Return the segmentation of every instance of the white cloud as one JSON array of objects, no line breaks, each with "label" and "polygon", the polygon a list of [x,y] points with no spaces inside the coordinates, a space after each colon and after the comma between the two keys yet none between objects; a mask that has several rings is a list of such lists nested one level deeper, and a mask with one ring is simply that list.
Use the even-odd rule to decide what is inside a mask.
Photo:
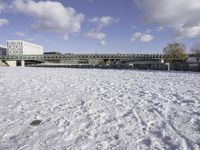
[{"label": "white cloud", "polygon": [[94,30],[92,30],[88,32],[85,34],[85,37],[87,37],[98,40],[99,41],[101,45],[105,45],[106,43],[104,39],[105,39],[106,35],[105,33],[96,31]]},{"label": "white cloud", "polygon": [[15,34],[20,37],[24,37],[25,35],[25,33],[20,31],[16,31]]},{"label": "white cloud", "polygon": [[98,22],[99,18],[98,20],[98,17],[95,17],[89,20],[89,21],[94,23]]},{"label": "white cloud", "polygon": [[79,32],[81,28],[81,25],[84,20],[84,15],[80,13],[78,13],[72,8],[63,6],[62,3],[54,1],[39,1],[37,2],[33,0],[14,0],[12,3],[11,7],[17,12],[19,12],[25,14],[25,15],[33,17],[36,21],[33,25],[33,29],[36,31],[46,31],[55,32],[63,35],[64,38],[67,39],[69,35],[69,34],[77,32]]},{"label": "white cloud", "polygon": [[177,39],[188,38],[193,38],[199,36],[200,36],[200,22],[198,25],[189,27],[185,27],[182,25],[181,24],[178,28],[177,26],[176,32],[176,35]]},{"label": "white cloud", "polygon": [[103,40],[106,36],[106,34],[102,32],[99,32],[92,30],[91,31],[86,33],[85,36],[88,37],[102,41],[100,40]]},{"label": "white cloud", "polygon": [[[185,0],[133,0],[136,5],[140,10],[141,8],[143,19],[144,19],[149,22],[157,23],[160,26],[165,27],[172,28],[177,36],[183,38],[188,38],[200,36],[200,33],[196,31],[200,30],[200,25],[199,27],[200,19],[200,1],[198,0],[189,0],[191,1]],[[181,26],[181,29],[178,28]]]},{"label": "white cloud", "polygon": [[6,25],[10,23],[9,22],[7,19],[0,18],[0,26]]},{"label": "white cloud", "polygon": [[135,41],[148,42],[152,41],[154,39],[153,35],[148,34],[139,32],[137,32],[133,34],[131,38],[131,41]]},{"label": "white cloud", "polygon": [[106,44],[105,37],[106,39],[106,34],[100,31],[100,30],[113,24],[114,23],[118,22],[120,20],[113,18],[115,17],[108,16],[104,16],[99,18],[97,17],[95,17],[91,19],[88,20],[96,25],[95,29],[93,29],[85,34],[85,37],[87,37],[98,40],[101,45],[105,45]]},{"label": "white cloud", "polygon": [[106,34],[102,32],[101,33],[101,29],[102,29],[111,25],[114,23],[116,23],[120,20],[113,18],[115,17],[108,16],[104,16],[99,18],[97,17],[95,17],[91,19],[89,19],[89,21],[95,24],[95,29],[93,29],[85,34],[85,37],[87,37],[95,39],[99,41],[99,42],[102,46],[106,44],[105,37],[106,39]]},{"label": "white cloud", "polygon": [[108,16],[104,16],[100,18],[96,17],[95,17],[91,19],[90,18],[90,22],[97,24],[97,29],[99,30],[105,27],[107,27],[114,23],[116,23],[120,20],[113,18],[115,17]]}]

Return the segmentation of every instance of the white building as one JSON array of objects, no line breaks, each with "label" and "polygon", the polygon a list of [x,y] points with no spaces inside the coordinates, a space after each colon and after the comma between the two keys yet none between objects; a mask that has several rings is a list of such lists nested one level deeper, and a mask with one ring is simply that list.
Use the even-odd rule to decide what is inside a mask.
[{"label": "white building", "polygon": [[2,45],[0,45],[0,55],[6,55],[7,47]]},{"label": "white building", "polygon": [[7,55],[42,55],[44,50],[43,51],[43,46],[42,46],[28,42],[19,40],[11,40],[7,41]]}]

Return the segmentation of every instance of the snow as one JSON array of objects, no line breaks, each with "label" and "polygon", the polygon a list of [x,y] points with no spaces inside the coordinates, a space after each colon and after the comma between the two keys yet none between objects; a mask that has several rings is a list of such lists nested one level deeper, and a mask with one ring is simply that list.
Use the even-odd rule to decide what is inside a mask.
[{"label": "snow", "polygon": [[[175,150],[196,150],[200,149],[200,74],[189,72],[171,72],[149,71],[125,70],[80,69],[54,68],[30,68],[16,67],[14,68],[0,68],[0,150],[23,150],[64,149],[101,150],[106,149],[151,150]],[[37,119],[42,121],[39,125],[32,126],[31,123]]]}]

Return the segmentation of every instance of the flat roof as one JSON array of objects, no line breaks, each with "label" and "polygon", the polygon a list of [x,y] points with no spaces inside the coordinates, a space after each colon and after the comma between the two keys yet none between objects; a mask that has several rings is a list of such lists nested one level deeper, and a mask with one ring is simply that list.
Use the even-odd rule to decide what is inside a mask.
[{"label": "flat roof", "polygon": [[23,42],[28,43],[34,45],[44,47],[41,45],[29,42],[22,40],[8,40],[5,42]]},{"label": "flat roof", "polygon": [[0,45],[1,48],[8,48],[6,46],[2,45]]}]

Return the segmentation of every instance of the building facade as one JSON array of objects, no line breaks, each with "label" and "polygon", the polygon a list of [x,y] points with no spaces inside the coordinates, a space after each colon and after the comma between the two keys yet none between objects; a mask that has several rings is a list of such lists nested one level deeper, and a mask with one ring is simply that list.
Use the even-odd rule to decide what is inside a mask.
[{"label": "building facade", "polygon": [[39,45],[24,41],[18,40],[10,40],[8,41],[7,42],[7,55],[42,55],[44,53],[43,46]]},{"label": "building facade", "polygon": [[6,55],[7,47],[2,45],[0,45],[0,55]]}]

